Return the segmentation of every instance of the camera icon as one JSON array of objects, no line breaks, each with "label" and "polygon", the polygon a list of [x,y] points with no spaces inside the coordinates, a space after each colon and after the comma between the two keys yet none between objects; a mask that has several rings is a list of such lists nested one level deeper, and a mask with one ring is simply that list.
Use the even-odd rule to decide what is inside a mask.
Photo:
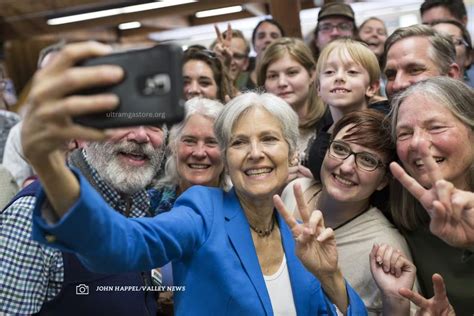
[{"label": "camera icon", "polygon": [[89,295],[89,286],[84,284],[80,284],[76,286],[76,295]]}]

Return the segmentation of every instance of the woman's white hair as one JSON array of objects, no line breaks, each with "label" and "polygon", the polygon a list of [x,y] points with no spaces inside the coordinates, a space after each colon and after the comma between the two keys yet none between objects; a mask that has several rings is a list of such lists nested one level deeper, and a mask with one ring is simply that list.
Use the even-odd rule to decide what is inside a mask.
[{"label": "woman's white hair", "polygon": [[272,94],[268,93],[246,92],[236,97],[226,104],[224,109],[217,119],[214,125],[215,132],[217,139],[225,158],[225,153],[232,135],[232,130],[235,124],[242,115],[251,109],[256,107],[260,107],[264,109],[276,118],[280,122],[283,135],[289,146],[290,158],[296,152],[297,144],[297,140],[299,136],[298,124],[298,117],[295,111],[282,99]]},{"label": "woman's white hair", "polygon": [[[158,181],[156,186],[159,188],[166,187],[173,187],[179,185],[180,177],[177,171],[177,167],[176,163],[177,159],[177,151],[179,140],[186,125],[190,118],[194,115],[201,115],[215,121],[223,109],[225,107],[219,101],[196,97],[185,102],[185,117],[182,122],[176,124],[170,129],[167,150],[167,158],[164,169],[164,176]],[[224,187],[224,172],[221,173],[219,184],[220,187]]]}]

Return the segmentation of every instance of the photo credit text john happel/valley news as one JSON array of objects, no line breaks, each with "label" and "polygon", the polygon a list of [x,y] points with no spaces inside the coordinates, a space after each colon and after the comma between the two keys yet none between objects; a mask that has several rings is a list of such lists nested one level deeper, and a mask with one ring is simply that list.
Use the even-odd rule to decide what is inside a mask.
[{"label": "photo credit text john happel/valley news", "polygon": [[118,286],[111,286],[105,285],[97,286],[91,289],[85,284],[80,284],[76,286],[76,295],[89,295],[90,290],[94,290],[96,292],[135,292],[148,291],[152,291],[165,292],[163,291],[172,292],[177,292],[186,291],[185,286],[154,286],[150,285],[136,286],[128,286],[124,285]]}]

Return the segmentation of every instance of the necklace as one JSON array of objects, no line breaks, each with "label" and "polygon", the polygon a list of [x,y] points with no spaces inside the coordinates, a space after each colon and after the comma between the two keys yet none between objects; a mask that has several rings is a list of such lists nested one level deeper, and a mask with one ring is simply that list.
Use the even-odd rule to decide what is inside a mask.
[{"label": "necklace", "polygon": [[[334,230],[335,230],[347,224],[355,219],[368,211],[371,207],[370,202],[362,211],[358,213],[354,216],[346,220],[335,227],[330,227]],[[308,204],[322,192],[322,188],[321,188],[315,192],[310,198],[308,201]],[[315,203],[315,207],[316,205],[316,204],[317,200]]]},{"label": "necklace", "polygon": [[333,228],[333,230],[335,230],[345,225],[354,220],[360,216],[368,211],[371,207],[370,203],[367,207],[362,210],[362,211],[351,218],[348,219],[342,223]]},{"label": "necklace", "polygon": [[250,228],[260,237],[262,238],[267,237],[273,232],[275,225],[275,219],[276,218],[272,217],[272,221],[270,227],[266,229],[258,229],[253,226],[249,221],[249,224]]}]

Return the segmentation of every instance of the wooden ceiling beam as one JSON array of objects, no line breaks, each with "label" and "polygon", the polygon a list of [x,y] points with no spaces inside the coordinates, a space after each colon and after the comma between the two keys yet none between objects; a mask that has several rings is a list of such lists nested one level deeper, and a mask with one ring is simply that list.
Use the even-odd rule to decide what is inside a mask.
[{"label": "wooden ceiling beam", "polygon": [[260,16],[269,14],[268,6],[264,3],[250,3],[245,5],[244,6],[245,10],[251,13],[255,16]]}]

